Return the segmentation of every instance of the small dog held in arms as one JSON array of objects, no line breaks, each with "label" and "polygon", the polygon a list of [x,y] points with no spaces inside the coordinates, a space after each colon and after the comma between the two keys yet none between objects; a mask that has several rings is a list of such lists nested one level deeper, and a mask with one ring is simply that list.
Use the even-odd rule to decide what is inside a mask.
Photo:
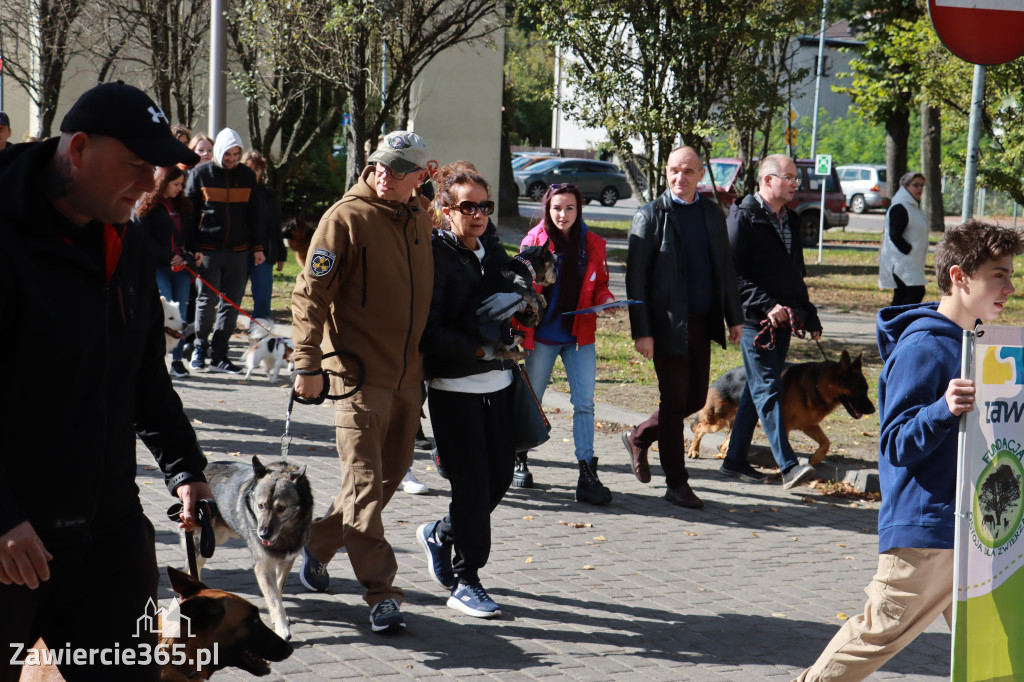
[{"label": "small dog held in arms", "polygon": [[[169,566],[167,572],[172,588],[181,596],[180,607],[181,620],[176,635],[160,638],[161,651],[167,654],[168,662],[161,665],[161,682],[191,682],[210,679],[212,674],[226,667],[237,667],[254,676],[265,676],[272,672],[267,661],[279,662],[289,657],[294,651],[292,646],[266,626],[259,617],[257,607],[238,595],[209,588],[198,580]],[[21,682],[62,682],[64,678],[53,663],[46,665],[25,665],[20,678]],[[33,648],[40,661],[50,657],[42,640],[38,640]],[[160,632],[166,631],[162,617],[158,615]],[[217,661],[212,660],[214,651]]]},{"label": "small dog held in arms", "polygon": [[277,382],[281,369],[287,367],[290,373],[293,368],[292,357],[293,345],[290,339],[278,336],[272,336],[268,330],[272,329],[274,323],[270,320],[258,320],[258,324],[251,324],[249,331],[250,345],[245,354],[245,362],[247,370],[244,380],[248,380],[257,368],[262,366],[269,382]]},{"label": "small dog held in arms", "polygon": [[[286,639],[290,638],[289,622],[285,612],[282,596],[285,584],[295,559],[309,540],[313,509],[313,497],[304,467],[275,463],[265,467],[254,455],[250,466],[240,462],[215,462],[208,465],[204,473],[218,502],[219,516],[214,522],[216,544],[221,544],[231,537],[240,537],[245,541],[253,559],[256,578],[266,601],[277,634]],[[196,557],[201,567],[204,559]]]},{"label": "small dog held in arms", "polygon": [[[819,445],[810,458],[810,466],[816,466],[824,460],[832,443],[818,424],[841,404],[855,420],[875,412],[875,408],[868,395],[868,385],[862,371],[863,352],[853,362],[845,349],[839,361],[829,361],[787,364],[783,372],[783,419],[787,431],[801,430]],[[687,453],[690,458],[700,458],[700,441],[705,434],[732,427],[738,406],[746,384],[746,376],[743,366],[731,370],[715,381],[709,388],[706,402],[691,425],[694,437]],[[718,447],[723,455],[728,449],[729,439]]]},{"label": "small dog held in arms", "polygon": [[517,293],[527,302],[525,308],[500,320],[481,319],[480,330],[482,341],[498,349],[494,358],[521,360],[528,354],[513,349],[525,338],[522,332],[513,328],[509,320],[514,319],[523,327],[536,327],[543,318],[547,305],[545,298],[539,290],[554,283],[556,276],[556,258],[547,245],[529,246],[514,257],[496,274],[485,277],[482,286],[485,298],[496,293]]},{"label": "small dog held in arms", "polygon": [[160,298],[162,304],[164,316],[164,326],[166,346],[166,352],[170,353],[184,337],[185,322],[181,317],[178,304],[168,300],[162,296]]}]

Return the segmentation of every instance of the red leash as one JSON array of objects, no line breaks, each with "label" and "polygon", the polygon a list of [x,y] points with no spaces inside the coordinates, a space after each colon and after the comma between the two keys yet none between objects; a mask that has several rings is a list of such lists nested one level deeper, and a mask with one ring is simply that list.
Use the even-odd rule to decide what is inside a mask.
[{"label": "red leash", "polygon": [[264,329],[270,336],[274,336],[274,332],[269,329],[265,326],[216,288],[211,285],[196,272],[187,266],[183,259],[178,265],[171,265],[172,272],[178,272],[182,270],[186,270],[212,290],[220,297],[253,322],[258,326]]}]

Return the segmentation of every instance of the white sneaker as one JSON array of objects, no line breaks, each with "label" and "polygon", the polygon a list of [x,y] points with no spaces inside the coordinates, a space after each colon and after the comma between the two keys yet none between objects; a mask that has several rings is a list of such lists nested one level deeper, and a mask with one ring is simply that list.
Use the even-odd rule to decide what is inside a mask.
[{"label": "white sneaker", "polygon": [[416,495],[428,493],[429,489],[428,486],[419,481],[414,475],[410,469],[403,479],[401,486],[402,490],[407,493]]}]

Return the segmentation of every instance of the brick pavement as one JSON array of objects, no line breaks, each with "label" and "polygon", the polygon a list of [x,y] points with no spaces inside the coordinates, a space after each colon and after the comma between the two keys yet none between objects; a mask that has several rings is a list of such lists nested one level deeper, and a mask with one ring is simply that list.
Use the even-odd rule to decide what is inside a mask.
[{"label": "brick pavement", "polygon": [[[616,495],[610,506],[599,508],[573,502],[576,477],[568,412],[554,413],[552,440],[530,456],[537,488],[511,490],[493,516],[493,550],[481,580],[504,611],[494,622],[472,619],[445,607],[446,595],[431,580],[413,533],[418,525],[445,513],[448,487],[418,451],[413,471],[432,488],[427,496],[398,493],[384,514],[388,536],[400,559],[397,582],[406,592],[407,631],[391,637],[370,633],[367,608],[344,555],[331,562],[332,583],[329,594],[307,594],[294,571],[285,590],[296,652],[289,660],[275,665],[270,680],[403,679],[465,678],[511,680],[787,680],[812,661],[840,624],[837,614],[857,612],[876,563],[876,505],[784,492],[778,484],[741,484],[717,475],[718,461],[708,457],[688,462],[693,486],[707,504],[700,512],[677,508],[661,500],[665,485],[653,452],[654,481],[643,486],[631,474],[617,432],[598,432],[595,444],[602,479]],[[247,385],[238,378],[207,374],[177,381],[178,390],[211,459],[278,458],[288,389],[255,379]],[[333,444],[332,407],[296,405],[290,461],[307,464],[319,513],[338,490],[340,473]],[[872,679],[933,680],[948,679],[949,633],[941,619]],[[161,518],[170,501],[144,447],[140,445],[138,478],[146,511],[156,521],[158,562],[181,567],[185,561],[173,526]],[[219,548],[203,573],[207,584],[244,595],[266,611],[243,544],[237,541]],[[249,679],[239,671],[223,671],[213,679]],[[165,578],[161,584],[161,600],[171,595]]]}]

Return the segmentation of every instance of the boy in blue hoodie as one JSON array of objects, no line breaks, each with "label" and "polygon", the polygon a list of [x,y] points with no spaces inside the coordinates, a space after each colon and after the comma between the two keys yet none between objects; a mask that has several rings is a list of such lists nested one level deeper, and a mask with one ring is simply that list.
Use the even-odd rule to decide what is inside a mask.
[{"label": "boy in blue hoodie", "polygon": [[959,416],[974,409],[975,382],[960,377],[963,330],[974,329],[980,320],[996,319],[1012,292],[1013,257],[1024,251],[1024,237],[1020,231],[971,220],[947,232],[935,255],[935,269],[941,296],[939,302],[884,308],[878,312],[877,338],[884,367],[878,382],[881,429],[879,462],[882,502],[879,517],[879,563],[876,575],[865,591],[869,596],[863,613],[847,621],[814,663],[798,677],[797,681],[848,681],[865,679],[915,638],[941,614],[952,624],[954,522]]}]

